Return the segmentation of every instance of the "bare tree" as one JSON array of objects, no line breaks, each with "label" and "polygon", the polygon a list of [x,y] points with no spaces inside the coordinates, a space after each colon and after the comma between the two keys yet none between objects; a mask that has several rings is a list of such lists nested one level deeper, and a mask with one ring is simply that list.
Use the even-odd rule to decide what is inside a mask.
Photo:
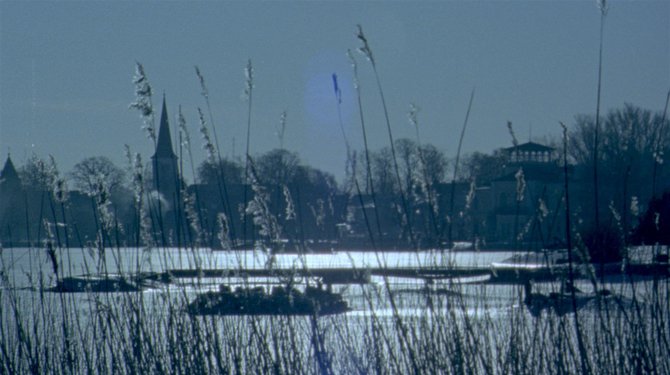
[{"label": "bare tree", "polygon": [[110,192],[114,191],[123,185],[125,177],[124,171],[115,165],[108,158],[101,156],[95,156],[86,158],[75,165],[69,175],[73,182],[75,187],[81,191],[89,195],[95,194],[99,190],[102,184]]},{"label": "bare tree", "polygon": [[226,159],[221,159],[213,163],[210,161],[203,161],[198,168],[198,181],[203,184],[208,184],[216,186],[219,178],[225,179],[226,184],[230,185],[241,184],[243,180],[243,166],[236,162]]},{"label": "bare tree", "polygon": [[372,179],[376,192],[380,194],[392,194],[396,188],[395,177],[392,172],[393,164],[390,148],[385,147],[380,150],[371,153],[371,165]]},{"label": "bare tree", "polygon": [[18,171],[22,183],[27,190],[40,191],[48,191],[53,179],[48,162],[41,158],[33,154]]},{"label": "bare tree", "polygon": [[[622,219],[624,230],[629,224],[632,201],[639,202],[642,210],[651,198],[652,192],[654,163],[670,151],[670,135],[662,131],[663,124],[668,122],[662,118],[662,114],[643,109],[627,103],[623,108],[611,110],[600,121],[600,145],[598,155],[600,190],[600,210],[604,212],[606,208]],[[576,165],[576,178],[580,179],[584,190],[578,198],[583,201],[583,209],[589,210],[590,192],[594,188],[589,176],[593,169],[594,159],[592,148],[594,142],[596,125],[594,116],[577,116],[574,127],[570,135],[570,154]],[[659,163],[658,181],[667,181],[670,177],[670,170]],[[669,189],[670,185],[665,184],[660,190]]]},{"label": "bare tree", "polygon": [[300,161],[299,157],[295,152],[291,152],[283,149],[274,149],[258,157],[255,161],[259,176],[264,184],[277,186],[289,184],[295,177]]},{"label": "bare tree", "polygon": [[422,144],[419,149],[423,165],[425,177],[423,176],[431,186],[435,186],[445,180],[448,164],[447,159],[444,154],[433,145],[431,144]]},{"label": "bare tree", "polygon": [[474,152],[464,157],[461,163],[463,167],[459,168],[460,171],[456,178],[460,180],[470,180],[475,179],[478,186],[489,185],[494,178],[499,177],[507,162],[506,157],[501,150],[497,150],[490,155],[478,152]]}]

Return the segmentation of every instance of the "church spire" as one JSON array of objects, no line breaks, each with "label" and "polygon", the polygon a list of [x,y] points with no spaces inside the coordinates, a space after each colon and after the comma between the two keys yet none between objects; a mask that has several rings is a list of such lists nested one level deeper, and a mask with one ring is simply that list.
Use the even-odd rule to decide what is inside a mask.
[{"label": "church spire", "polygon": [[9,154],[8,155],[5,164],[2,170],[0,170],[0,188],[7,187],[15,189],[20,187],[21,183],[20,178],[13,163]]},{"label": "church spire", "polygon": [[173,150],[168,120],[168,115],[165,97],[164,94],[158,139],[156,146],[156,151],[152,158],[154,188],[160,193],[171,203],[176,198],[176,194],[180,186],[180,180],[177,163],[178,159]]},{"label": "church spire", "polygon": [[169,127],[167,110],[166,105],[165,94],[163,98],[162,110],[156,151],[153,157],[158,159],[165,158],[175,158],[176,156],[173,150],[170,131]]}]

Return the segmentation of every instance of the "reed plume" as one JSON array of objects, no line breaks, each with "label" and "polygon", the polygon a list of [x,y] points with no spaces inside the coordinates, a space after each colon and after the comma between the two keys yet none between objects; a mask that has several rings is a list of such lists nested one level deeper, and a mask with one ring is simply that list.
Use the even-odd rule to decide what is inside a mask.
[{"label": "reed plume", "polygon": [[207,161],[213,165],[216,165],[217,159],[216,154],[216,150],[212,142],[208,129],[207,124],[201,109],[198,107],[198,112],[200,124],[200,128],[199,128],[203,141],[203,148],[206,152],[207,157]]},{"label": "reed plume", "polygon": [[403,221],[407,223],[409,242],[416,248],[415,239],[412,226],[411,214],[409,211],[406,192],[403,188],[402,180],[397,159],[393,134],[391,127],[387,105],[376,65],[375,59],[367,38],[364,34],[361,25],[357,25],[358,30],[356,36],[363,44],[358,50],[366,57],[371,64],[377,85],[382,104],[392,157],[394,169],[400,195],[402,208]]},{"label": "reed plume", "polygon": [[604,24],[608,8],[606,0],[597,0],[597,4],[600,12],[600,25],[598,63],[598,74],[595,124],[593,146],[593,178],[594,184],[593,193],[594,191],[595,227],[596,233],[599,233],[600,223],[599,182],[599,172],[598,168],[599,164],[599,145],[601,99],[603,60]]},{"label": "reed plume", "polygon": [[455,200],[455,185],[460,165],[460,158],[462,147],[463,142],[469,119],[475,94],[475,90],[473,87],[470,97],[465,117],[461,131],[457,150],[451,187],[450,197],[449,220],[448,235],[447,239],[450,247],[452,244],[452,238],[453,224]]},{"label": "reed plume", "polygon": [[130,104],[129,108],[138,110],[144,123],[143,128],[147,133],[147,135],[153,142],[156,146],[157,140],[154,116],[154,108],[152,102],[153,91],[145,72],[142,64],[136,61],[136,70],[133,79],[133,83],[135,87],[135,101]]}]

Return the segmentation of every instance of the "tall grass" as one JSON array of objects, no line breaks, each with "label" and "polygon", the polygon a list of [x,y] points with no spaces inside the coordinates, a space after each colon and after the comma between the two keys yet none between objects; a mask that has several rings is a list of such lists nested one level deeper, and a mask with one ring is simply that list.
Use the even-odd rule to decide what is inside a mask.
[{"label": "tall grass", "polygon": [[[375,208],[374,210],[376,227],[379,238],[381,239],[382,234],[378,210],[377,209],[377,199],[374,186],[373,181],[369,151],[368,140],[361,94],[361,89],[358,76],[358,65],[351,51],[348,51],[347,54],[350,60],[353,71],[354,77],[353,83],[356,91],[358,109],[364,145],[366,173],[366,190],[371,196]],[[367,216],[364,204],[361,197],[361,190],[356,178],[356,174],[354,173],[353,178],[357,189],[358,195],[361,200],[361,208],[363,212]],[[372,232],[368,230],[370,234],[370,239],[373,240]],[[366,224],[369,228],[369,222],[366,216]]]},{"label": "tall grass", "polygon": [[[562,153],[564,188],[565,212],[565,224],[566,232],[565,234],[568,258],[568,278],[570,285],[574,285],[575,279],[575,273],[573,267],[574,260],[573,255],[571,228],[571,219],[569,185],[568,150],[568,131],[565,125],[561,123],[563,134],[563,148]],[[591,371],[586,354],[586,349],[584,344],[583,333],[579,319],[576,296],[575,288],[570,288],[570,295],[572,311],[574,315],[575,332],[578,345],[581,369],[583,373],[590,373]]]},{"label": "tall grass", "polygon": [[[34,290],[19,289],[9,278],[10,269],[3,269],[1,290],[0,352],[4,373],[343,373],[575,373],[587,363],[593,373],[668,373],[670,363],[664,354],[668,349],[667,280],[660,280],[656,287],[648,282],[637,287],[637,307],[632,308],[627,304],[610,306],[607,315],[590,310],[578,315],[586,323],[582,346],[577,342],[576,315],[557,316],[550,312],[534,318],[510,292],[508,302],[496,306],[495,287],[483,285],[464,288],[453,286],[439,292],[402,292],[397,287],[353,286],[349,293],[353,306],[361,313],[330,317],[195,317],[184,313],[183,306],[192,296],[184,289],[165,288],[153,293],[114,293],[52,294],[44,291],[57,272],[62,275],[63,258],[51,252],[58,265],[52,270],[41,266],[49,253],[36,248],[28,250],[35,257],[33,265],[38,269],[30,282]],[[622,283],[619,292],[630,294],[631,284]],[[89,272],[104,272],[94,266]],[[110,262],[113,257],[107,256],[102,262]],[[116,269],[113,260],[108,269]],[[218,266],[205,262],[206,267]]]},{"label": "tall grass", "polygon": [[[199,68],[196,65],[195,69],[201,88],[201,96],[204,98],[209,116],[214,141],[213,145],[208,135],[208,128],[203,116],[200,114],[201,132],[203,136],[204,146],[208,152],[208,158],[211,164],[217,166],[215,169],[217,185],[220,199],[226,214],[230,221],[232,238],[236,238],[235,225],[235,217],[230,202],[229,197],[227,180],[223,168],[217,167],[223,164],[223,160],[220,147],[210,101],[209,91],[207,87],[205,79]],[[249,103],[251,106],[251,91],[253,83],[247,83],[247,88],[249,99]],[[248,133],[250,126],[251,118],[249,113]],[[208,244],[212,245],[211,240]],[[214,145],[216,152],[214,153]],[[248,69],[251,69],[250,64]]]},{"label": "tall grass", "polygon": [[599,151],[600,114],[602,81],[603,60],[602,56],[603,52],[604,24],[608,8],[607,5],[606,0],[598,0],[598,5],[600,13],[600,23],[598,67],[597,93],[594,137],[593,152],[593,158],[594,162],[593,167],[593,175],[594,187],[593,191],[594,195],[594,218],[596,233],[598,233],[600,229],[600,213],[599,190],[599,173],[598,169]]},{"label": "tall grass", "polygon": [[407,196],[410,186],[403,186],[396,154],[394,138],[384,93],[379,75],[375,58],[367,38],[363,32],[362,27],[358,25],[357,37],[362,44],[359,50],[366,58],[370,63],[375,77],[375,81],[377,86],[377,90],[381,100],[390,147],[392,156],[393,166],[397,182],[399,195],[401,200],[401,204],[403,217],[408,234],[408,241],[415,248],[417,248],[417,240],[414,235],[412,225],[412,216],[409,209]]},{"label": "tall grass", "polygon": [[652,184],[652,193],[651,195],[652,199],[656,197],[657,181],[657,177],[658,173],[659,165],[663,163],[663,156],[660,151],[662,140],[665,135],[665,121],[667,117],[668,107],[670,104],[670,91],[669,89],[666,98],[664,108],[656,139],[657,141],[654,145],[653,159]]},{"label": "tall grass", "polygon": [[452,179],[452,188],[450,194],[450,213],[449,211],[450,218],[449,222],[448,235],[447,239],[450,246],[452,245],[452,234],[454,215],[455,193],[455,185],[460,165],[460,159],[462,147],[463,142],[468,123],[469,118],[474,98],[475,92],[474,88],[472,89],[470,97],[464,121],[461,131],[458,144],[454,168]]}]

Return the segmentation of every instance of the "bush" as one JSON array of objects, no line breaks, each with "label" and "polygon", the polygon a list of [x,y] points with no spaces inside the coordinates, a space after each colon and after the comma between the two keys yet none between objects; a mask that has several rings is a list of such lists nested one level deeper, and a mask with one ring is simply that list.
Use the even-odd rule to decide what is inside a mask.
[{"label": "bush", "polygon": [[619,230],[611,226],[602,226],[598,228],[592,226],[582,232],[581,237],[590,257],[590,261],[594,263],[601,263],[618,262],[623,259],[624,244]]},{"label": "bush", "polygon": [[635,230],[631,239],[634,244],[655,244],[670,245],[670,191],[666,191],[661,198],[652,199],[648,209],[642,217],[638,226]]}]

